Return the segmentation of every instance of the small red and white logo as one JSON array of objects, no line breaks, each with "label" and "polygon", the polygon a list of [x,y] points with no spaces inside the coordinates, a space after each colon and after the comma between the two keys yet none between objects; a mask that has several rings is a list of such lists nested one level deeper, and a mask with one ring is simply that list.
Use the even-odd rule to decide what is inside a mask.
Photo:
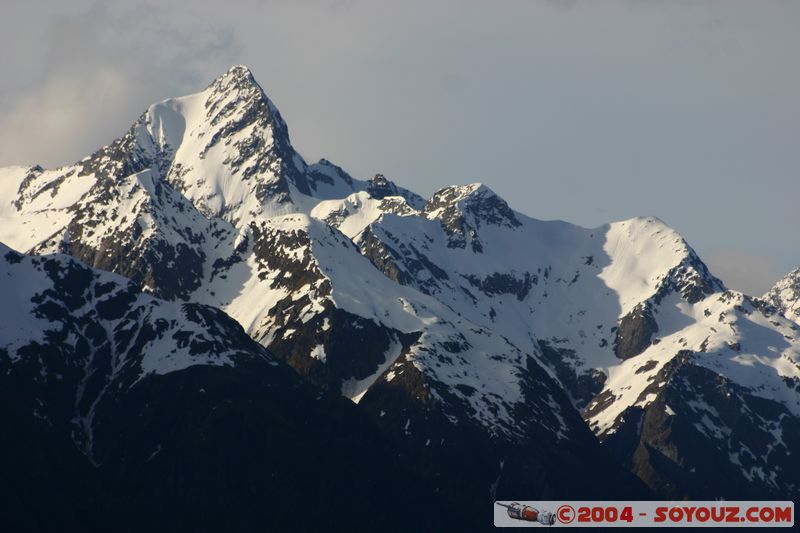
[{"label": "small red and white logo", "polygon": [[556,519],[554,513],[543,510],[527,505],[523,505],[517,502],[513,502],[508,504],[496,502],[496,504],[505,508],[509,517],[515,520],[534,522],[544,525],[553,525]]},{"label": "small red and white logo", "polygon": [[[494,517],[495,527],[526,527],[557,524],[563,527],[747,527],[794,527],[794,503],[790,501],[685,501],[678,502],[651,501],[516,501],[512,502],[496,502]],[[555,513],[548,510],[555,509]]]}]

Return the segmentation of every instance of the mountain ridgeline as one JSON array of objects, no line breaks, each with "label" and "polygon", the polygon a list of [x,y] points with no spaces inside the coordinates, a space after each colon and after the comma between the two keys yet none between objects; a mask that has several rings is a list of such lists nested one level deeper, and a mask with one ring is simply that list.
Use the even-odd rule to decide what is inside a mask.
[{"label": "mountain ridgeline", "polygon": [[[132,510],[145,507],[180,528],[241,530],[274,527],[322,530],[331,513],[352,529],[368,529],[384,504],[402,505],[404,518],[391,522],[399,530],[417,523],[442,528],[442,512],[490,526],[493,499],[790,499],[800,494],[800,459],[790,452],[800,447],[800,334],[790,281],[760,299],[726,289],[679,234],[654,217],[641,217],[588,229],[564,222],[536,220],[514,210],[485,184],[445,187],[427,200],[380,175],[361,181],[325,159],[309,165],[291,146],[286,123],[245,66],[235,66],[199,93],[151,105],[123,136],[73,165],[49,171],[38,166],[0,168],[0,281],[7,296],[0,311],[0,379],[5,416],[17,432],[3,436],[4,459],[13,475],[1,482],[3,495],[17,502],[19,524],[43,519],[40,510],[69,492],[46,525],[106,528],[122,515],[141,528],[149,523]],[[295,523],[311,507],[313,522]],[[86,491],[66,491],[77,479]]]}]

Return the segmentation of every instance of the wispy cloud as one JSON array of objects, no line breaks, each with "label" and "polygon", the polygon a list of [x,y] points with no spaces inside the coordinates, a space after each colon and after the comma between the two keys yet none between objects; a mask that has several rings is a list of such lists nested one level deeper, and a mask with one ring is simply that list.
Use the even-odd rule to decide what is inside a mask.
[{"label": "wispy cloud", "polygon": [[[0,164],[24,164],[41,163],[47,166],[66,164],[119,136],[151,102],[197,89],[234,61],[238,47],[230,29],[210,27],[188,15],[179,24],[163,16],[159,7],[147,5],[116,9],[95,3],[79,13],[49,17],[44,35],[46,43],[38,60],[39,75],[32,78],[29,85],[18,87],[15,94],[4,94],[4,105],[0,110]],[[25,51],[25,34],[21,31],[16,46]]]}]

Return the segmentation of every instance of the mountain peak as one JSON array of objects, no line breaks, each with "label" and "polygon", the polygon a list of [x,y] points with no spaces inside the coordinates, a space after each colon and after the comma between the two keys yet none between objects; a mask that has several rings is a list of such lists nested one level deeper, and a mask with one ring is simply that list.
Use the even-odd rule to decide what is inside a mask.
[{"label": "mountain peak", "polygon": [[250,69],[244,65],[234,65],[212,82],[205,91],[207,97],[206,108],[213,110],[215,102],[223,102],[230,105],[230,100],[235,101],[237,106],[252,107],[266,107],[271,115],[279,115],[277,108],[267,96],[261,85],[257,82]]},{"label": "mountain peak", "polygon": [[243,77],[248,77],[246,76],[252,77],[252,73],[248,66],[241,64],[235,64],[229,68],[224,75],[231,75]]},{"label": "mountain peak", "polygon": [[148,131],[161,153],[166,179],[206,216],[221,216],[235,224],[249,217],[248,213],[283,213],[295,210],[291,203],[289,184],[306,193],[308,189],[304,176],[305,163],[291,146],[287,126],[276,106],[271,102],[246,65],[234,65],[210,84],[204,91],[187,96],[166,100],[151,107],[145,118]]},{"label": "mountain peak", "polygon": [[395,183],[388,179],[382,174],[379,173],[367,182],[367,190],[372,197],[380,199],[384,198],[387,196],[396,196],[401,195],[399,189]]},{"label": "mountain peak", "polygon": [[206,97],[205,106],[209,118],[213,118],[215,111],[233,107],[243,109],[252,108],[251,114],[256,114],[262,112],[256,108],[265,108],[269,115],[273,116],[283,130],[285,125],[275,105],[267,96],[261,85],[257,82],[250,69],[244,65],[238,64],[231,67],[211,83],[202,94]]},{"label": "mountain peak", "polygon": [[479,182],[466,185],[446,187],[435,192],[424,207],[428,218],[451,218],[457,214],[459,218],[468,215],[473,221],[475,229],[484,224],[490,224],[511,227],[517,227],[521,224],[513,211],[504,200],[488,187]]},{"label": "mountain peak", "polygon": [[481,183],[477,182],[464,185],[453,185],[444,187],[434,192],[428,203],[438,204],[444,202],[448,204],[455,204],[467,198],[472,195],[492,195],[496,196],[493,191]]},{"label": "mountain peak", "polygon": [[778,281],[762,298],[779,309],[782,314],[796,322],[800,322],[800,268],[796,268]]},{"label": "mountain peak", "polygon": [[232,66],[224,73],[216,78],[209,86],[209,88],[220,88],[227,87],[233,84],[240,86],[245,84],[258,87],[260,88],[253,75],[251,70],[246,66],[241,64],[237,64]]},{"label": "mountain peak", "polygon": [[775,287],[784,287],[792,285],[800,285],[800,267],[794,269],[787,274],[783,277],[776,283]]}]

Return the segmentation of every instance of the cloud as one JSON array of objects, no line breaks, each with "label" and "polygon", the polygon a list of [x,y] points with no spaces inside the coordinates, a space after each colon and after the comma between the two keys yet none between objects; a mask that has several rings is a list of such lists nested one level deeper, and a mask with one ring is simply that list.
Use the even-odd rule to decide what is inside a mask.
[{"label": "cloud", "polygon": [[[41,163],[48,167],[67,164],[118,137],[151,102],[197,90],[234,62],[238,48],[230,29],[209,27],[188,15],[181,21],[161,16],[160,7],[144,5],[116,9],[95,3],[82,12],[51,16],[43,35],[46,42],[37,58],[38,74],[11,94],[4,94],[0,115],[0,165]],[[20,32],[18,45],[21,55],[26,53],[25,32]]]},{"label": "cloud", "polygon": [[713,274],[720,278],[729,288],[743,292],[750,295],[759,296],[763,294],[773,286],[785,273],[781,271],[777,264],[769,258],[739,249],[731,248],[714,248],[703,254],[702,258]]}]

